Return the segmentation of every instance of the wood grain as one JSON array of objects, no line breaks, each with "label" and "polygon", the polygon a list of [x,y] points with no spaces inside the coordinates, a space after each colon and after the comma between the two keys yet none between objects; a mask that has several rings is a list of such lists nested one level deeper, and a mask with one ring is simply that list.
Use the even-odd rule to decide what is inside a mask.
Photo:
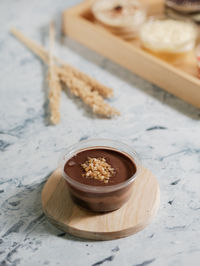
[{"label": "wood grain", "polygon": [[159,208],[160,196],[159,186],[157,181],[153,174],[147,169],[143,168],[140,175],[135,180],[131,197],[127,203],[118,210],[108,213],[101,214],[92,212],[78,206],[71,200],[66,183],[62,177],[60,170],[56,170],[50,177],[44,187],[42,194],[42,204],[44,212],[53,224],[65,231],[75,236],[88,239],[101,240],[107,240],[121,238],[136,233],[141,230],[149,224]]},{"label": "wood grain", "polygon": [[[63,32],[72,38],[101,54],[140,76],[182,99],[200,109],[200,81],[197,77],[198,73],[197,64],[194,53],[193,51],[186,56],[172,58],[172,57],[165,58],[154,54],[142,48],[139,40],[126,41],[118,36],[113,34],[107,29],[95,23],[90,10],[91,2],[92,1],[88,0],[70,9],[66,10],[63,14]],[[142,0],[148,7],[149,15],[163,15],[164,0]]]}]

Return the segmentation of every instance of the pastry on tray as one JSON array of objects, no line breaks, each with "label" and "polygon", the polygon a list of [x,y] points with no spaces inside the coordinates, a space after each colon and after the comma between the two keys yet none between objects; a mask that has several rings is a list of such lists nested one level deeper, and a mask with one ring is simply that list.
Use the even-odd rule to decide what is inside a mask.
[{"label": "pastry on tray", "polygon": [[198,0],[166,0],[166,5],[180,12],[188,13],[200,11],[200,1]]},{"label": "pastry on tray", "polygon": [[165,9],[165,14],[169,17],[174,19],[185,20],[190,20],[195,22],[196,23],[200,23],[200,12],[194,13],[190,13],[186,14],[184,13],[178,12],[175,10],[173,10],[173,9],[166,6]]},{"label": "pastry on tray", "polygon": [[198,74],[199,79],[200,77],[200,45],[199,45],[196,50],[196,56],[197,62]]},{"label": "pastry on tray", "polygon": [[95,18],[97,22],[112,32],[124,38],[129,37],[135,37],[137,33],[140,26],[145,22],[146,18],[146,13],[140,2],[136,0],[96,0],[92,6],[92,11]]},{"label": "pastry on tray", "polygon": [[140,39],[144,48],[156,53],[160,53],[179,54],[183,54],[190,51],[194,48],[197,37],[197,30],[196,26],[189,22],[178,21],[176,20],[167,19],[165,20],[154,20],[146,22],[141,28],[140,33]]},{"label": "pastry on tray", "polygon": [[200,0],[166,0],[165,5],[165,12],[169,17],[177,19],[189,19],[194,21],[198,23],[200,22]]}]

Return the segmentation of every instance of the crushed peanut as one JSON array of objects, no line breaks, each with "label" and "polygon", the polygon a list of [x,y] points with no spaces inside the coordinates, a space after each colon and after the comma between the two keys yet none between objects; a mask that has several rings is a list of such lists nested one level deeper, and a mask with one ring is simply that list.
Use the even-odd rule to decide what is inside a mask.
[{"label": "crushed peanut", "polygon": [[86,171],[85,172],[82,176],[88,178],[92,178],[101,181],[105,183],[108,183],[109,179],[115,174],[115,172],[114,168],[110,167],[112,166],[106,162],[106,159],[101,157],[97,158],[92,158],[88,157],[88,159],[85,163],[81,164],[82,168]]}]

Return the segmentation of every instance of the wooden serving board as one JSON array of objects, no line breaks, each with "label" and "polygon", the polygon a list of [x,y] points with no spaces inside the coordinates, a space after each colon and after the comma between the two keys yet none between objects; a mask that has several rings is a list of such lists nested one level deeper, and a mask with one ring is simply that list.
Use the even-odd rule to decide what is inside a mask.
[{"label": "wooden serving board", "polygon": [[160,196],[160,192],[158,182],[152,173],[148,169],[143,168],[140,175],[135,180],[131,197],[128,202],[119,209],[115,211],[101,214],[89,211],[75,204],[71,199],[65,180],[62,178],[60,170],[56,170],[50,177],[43,189],[42,194],[42,204],[44,212],[51,222],[62,230],[78,237],[97,240],[108,240],[120,238],[136,233],[141,230],[149,224],[159,208]]},{"label": "wooden serving board", "polygon": [[[106,57],[153,83],[198,108],[200,108],[200,81],[197,76],[198,75],[197,64],[194,52],[192,52],[185,57],[180,57],[175,59],[158,56],[143,49],[140,44],[139,40],[125,41],[120,37],[112,33],[107,29],[95,23],[93,16],[90,9],[92,0],[88,0],[63,12],[63,32],[69,36]],[[164,0],[140,0],[148,7],[148,16],[156,15],[160,15],[164,13]]]}]

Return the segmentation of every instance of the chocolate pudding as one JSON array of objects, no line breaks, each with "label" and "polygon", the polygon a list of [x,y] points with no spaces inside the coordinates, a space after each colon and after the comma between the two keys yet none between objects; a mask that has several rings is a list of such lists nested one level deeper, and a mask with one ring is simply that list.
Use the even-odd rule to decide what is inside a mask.
[{"label": "chocolate pudding", "polygon": [[[132,182],[126,186],[120,186],[122,184],[128,180],[136,174],[137,168],[132,158],[127,154],[121,152],[114,149],[102,147],[96,147],[92,148],[89,148],[78,152],[64,164],[64,173],[70,178],[79,183],[78,187],[72,182],[68,182],[66,177],[66,181],[69,187],[70,192],[74,201],[80,205],[89,209],[100,212],[111,211],[120,208],[128,199],[130,197]],[[111,186],[118,185],[119,185],[119,189],[117,186],[113,191]],[[88,191],[88,187],[92,187],[91,190]],[[85,185],[87,185],[87,190],[85,189]],[[92,190],[95,186],[95,190]]]},{"label": "chocolate pudding", "polygon": [[[106,186],[115,185],[123,182],[127,180],[134,175],[136,171],[136,167],[133,161],[126,155],[120,152],[114,150],[106,149],[89,149],[80,152],[67,161],[64,168],[65,173],[70,177],[80,183],[93,186]],[[85,171],[82,165],[87,162],[88,158],[104,158],[106,162],[110,165],[112,169],[114,169],[113,175],[110,177],[107,183],[101,181],[97,179],[84,177]]]}]

